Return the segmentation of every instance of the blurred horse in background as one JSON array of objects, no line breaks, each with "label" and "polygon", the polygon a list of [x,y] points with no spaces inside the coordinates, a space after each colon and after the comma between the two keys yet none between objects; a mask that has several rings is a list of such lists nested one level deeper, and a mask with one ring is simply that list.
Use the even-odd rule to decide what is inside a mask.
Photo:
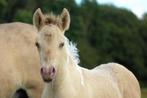
[{"label": "blurred horse in background", "polygon": [[62,13],[61,14],[57,16],[53,15],[53,13],[46,15],[43,14],[40,9],[37,9],[35,13],[34,12],[33,21],[34,25],[36,26],[38,30],[36,42],[36,45],[38,49],[40,56],[41,68],[40,72],[45,84],[44,92],[43,93],[42,98],[55,98],[139,98],[141,97],[140,92],[140,87],[138,81],[131,71],[130,71],[121,65],[116,63],[113,63],[103,64],[91,70],[83,68],[79,66],[78,65],[79,61],[77,51],[77,49],[74,44],[69,41],[64,35],[65,31],[68,30],[70,23],[70,15],[67,9],[63,9]]},{"label": "blurred horse in background", "polygon": [[0,26],[0,98],[40,98],[42,92],[43,84],[41,77],[39,73],[39,69],[40,69],[39,65],[39,61],[37,49],[34,44],[35,44],[36,29],[31,25],[17,22],[18,23],[14,23],[2,24]]}]

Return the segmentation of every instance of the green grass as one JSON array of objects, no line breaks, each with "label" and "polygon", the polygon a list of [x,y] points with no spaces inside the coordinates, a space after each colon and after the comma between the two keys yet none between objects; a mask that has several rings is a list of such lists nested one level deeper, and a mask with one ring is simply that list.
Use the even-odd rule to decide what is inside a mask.
[{"label": "green grass", "polygon": [[140,98],[147,98],[147,88],[142,88],[141,92],[141,96],[143,97]]}]

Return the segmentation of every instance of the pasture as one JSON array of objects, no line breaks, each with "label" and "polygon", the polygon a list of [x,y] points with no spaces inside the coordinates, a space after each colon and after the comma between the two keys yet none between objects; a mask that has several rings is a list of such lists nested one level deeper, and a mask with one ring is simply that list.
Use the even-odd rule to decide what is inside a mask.
[{"label": "pasture", "polygon": [[142,87],[141,92],[142,97],[140,98],[147,98],[147,88],[143,88]]}]

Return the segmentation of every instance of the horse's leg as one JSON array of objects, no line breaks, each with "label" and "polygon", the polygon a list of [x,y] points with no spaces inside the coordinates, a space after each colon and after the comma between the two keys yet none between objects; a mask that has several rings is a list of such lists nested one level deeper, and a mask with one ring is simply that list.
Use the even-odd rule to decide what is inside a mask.
[{"label": "horse's leg", "polygon": [[42,90],[42,89],[38,87],[34,87],[36,88],[27,89],[27,93],[29,97],[30,98],[41,98]]},{"label": "horse's leg", "polygon": [[12,80],[12,81],[5,79],[1,80],[0,78],[0,98],[12,98],[13,94],[14,93],[16,88],[15,81]]},{"label": "horse's leg", "polygon": [[27,88],[27,93],[29,97],[30,98],[41,98],[41,97],[43,90],[43,82],[42,82],[40,78],[40,80],[38,79],[34,79],[34,80],[29,82],[29,80],[26,86]]},{"label": "horse's leg", "polygon": [[0,88],[0,98],[11,98],[11,93],[12,91],[8,89],[10,88],[4,88],[4,84],[5,85],[4,83],[2,87],[1,85],[2,88]]}]

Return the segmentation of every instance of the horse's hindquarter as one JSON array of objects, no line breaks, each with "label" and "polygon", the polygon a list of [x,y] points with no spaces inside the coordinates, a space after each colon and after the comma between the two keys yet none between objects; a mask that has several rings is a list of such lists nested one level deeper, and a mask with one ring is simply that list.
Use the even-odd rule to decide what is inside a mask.
[{"label": "horse's hindquarter", "polygon": [[18,86],[16,85],[20,85],[21,81],[20,83],[21,80],[19,76],[19,75],[15,69],[14,64],[10,56],[5,55],[5,51],[0,51],[1,52],[0,55],[1,53],[0,58],[0,98],[8,98],[13,95],[11,94],[14,93],[14,92],[17,88]]},{"label": "horse's hindquarter", "polygon": [[[137,79],[135,77],[129,70],[122,66],[118,64],[114,63],[107,63],[109,64],[104,64],[99,66],[92,70],[92,74],[93,73],[95,80],[96,78],[94,85],[93,84],[91,85],[95,86],[98,91],[99,92],[96,94],[100,95],[104,96],[100,98],[108,98],[109,95],[109,98],[140,98],[140,89]],[[92,98],[96,98],[98,97],[94,97]]]},{"label": "horse's hindquarter", "polygon": [[109,66],[113,67],[112,68],[112,75],[114,78],[115,79],[116,79],[118,86],[123,97],[124,98],[141,98],[140,89],[139,83],[137,79],[136,78],[133,73],[123,66],[119,64],[113,63],[109,63]]},{"label": "horse's hindquarter", "polygon": [[86,93],[85,93],[88,97],[86,98],[122,98],[118,89],[117,85],[113,80],[110,74],[108,74],[110,73],[104,70],[102,70],[98,68],[98,69],[89,70],[85,69],[83,69],[84,82],[85,90]]},{"label": "horse's hindquarter", "polygon": [[[0,25],[0,60],[1,60],[0,64],[1,70],[3,70],[3,72],[1,71],[1,75],[0,78],[4,77],[3,78],[3,80],[9,80],[9,85],[13,85],[14,87],[12,92],[11,90],[10,93],[14,93],[16,89],[23,88],[25,88],[30,95],[28,95],[32,97],[30,98],[40,98],[42,87],[42,83],[41,78],[39,72],[39,61],[36,47],[35,46],[35,37],[36,31],[31,25],[20,23],[12,23],[10,24],[4,24]],[[35,90],[34,94],[39,96],[35,96],[31,93],[29,92],[33,92],[33,90]],[[6,73],[5,77],[1,76]],[[34,89],[38,89],[39,90],[38,92]],[[3,91],[5,92],[9,92],[10,91]],[[11,83],[15,82],[14,83],[14,84]],[[11,79],[6,79],[9,78]],[[6,85],[8,85],[7,83]],[[3,86],[5,86],[4,84]]]}]

